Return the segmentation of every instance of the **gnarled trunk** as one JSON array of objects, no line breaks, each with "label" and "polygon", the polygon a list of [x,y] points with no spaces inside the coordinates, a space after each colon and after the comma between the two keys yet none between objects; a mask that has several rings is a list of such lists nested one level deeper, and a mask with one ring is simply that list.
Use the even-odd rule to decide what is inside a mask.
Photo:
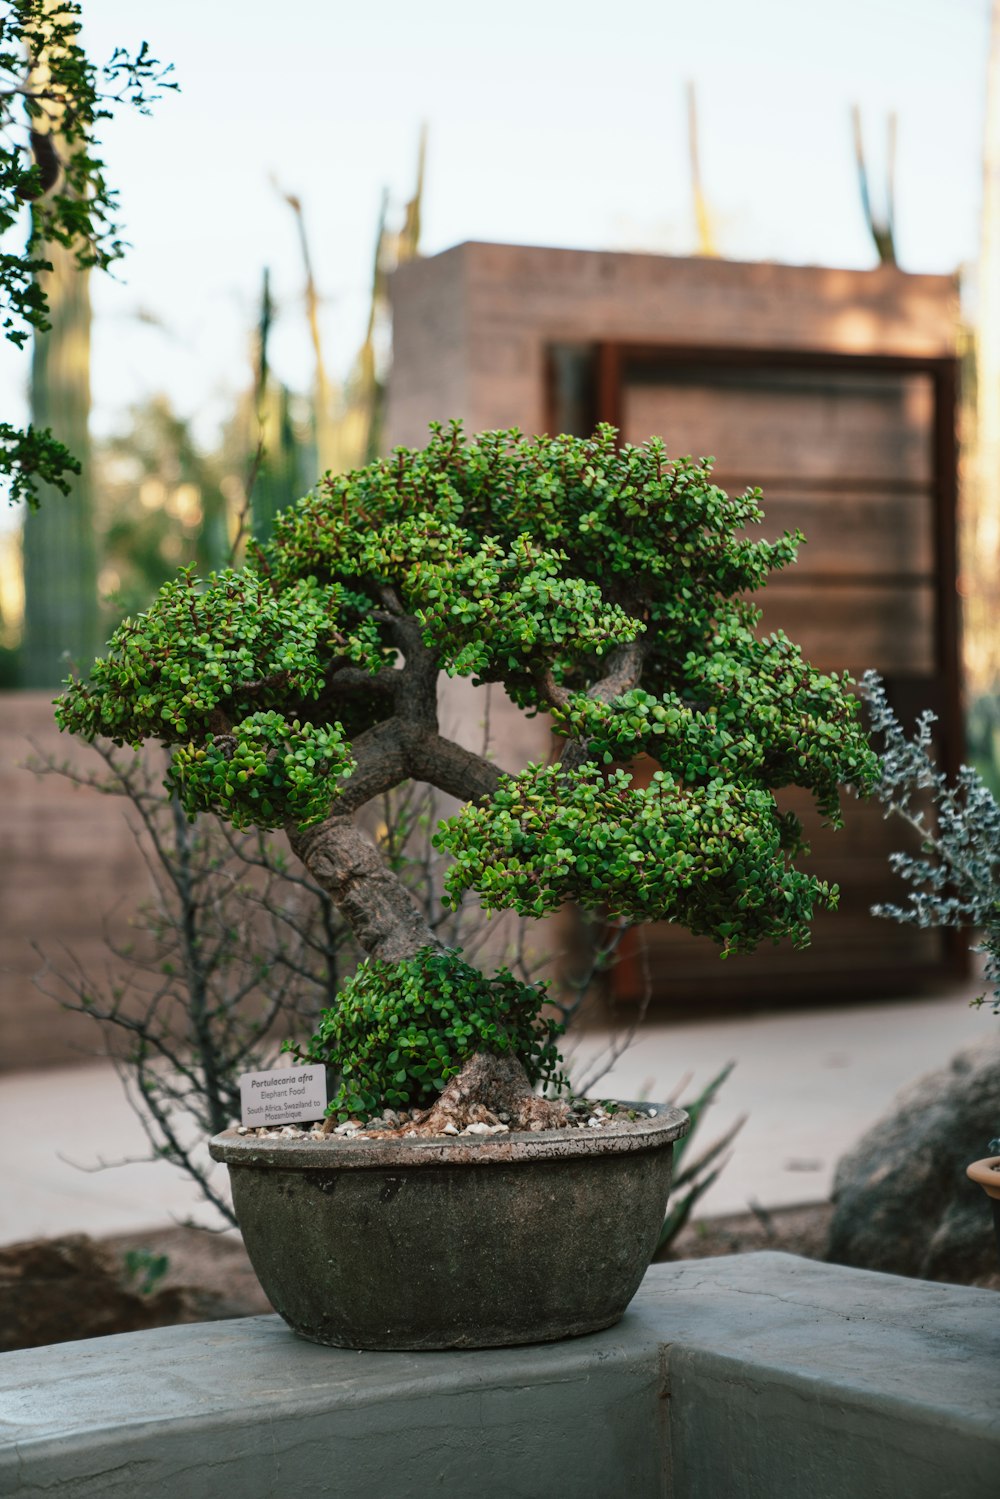
[{"label": "gnarled trunk", "polygon": [[414,1116],[412,1128],[419,1134],[435,1136],[448,1131],[448,1126],[460,1131],[475,1123],[491,1126],[506,1124],[511,1131],[535,1131],[565,1126],[570,1113],[570,1104],[563,1100],[546,1100],[535,1094],[522,1063],[513,1055],[476,1052],[466,1062],[461,1072],[449,1082],[431,1109]]},{"label": "gnarled trunk", "polygon": [[379,854],[370,840],[349,818],[335,816],[308,828],[287,830],[291,846],[315,880],[329,895],[350,926],[363,950],[371,957],[392,963],[411,957],[424,946],[442,946],[407,890]]}]

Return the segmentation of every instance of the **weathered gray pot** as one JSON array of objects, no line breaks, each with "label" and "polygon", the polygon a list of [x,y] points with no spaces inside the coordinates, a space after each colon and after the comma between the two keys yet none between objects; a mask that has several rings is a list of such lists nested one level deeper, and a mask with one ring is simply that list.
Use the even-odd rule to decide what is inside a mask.
[{"label": "weathered gray pot", "polygon": [[228,1131],[211,1140],[211,1156],[229,1167],[235,1209],[252,1264],[270,1301],[294,1330],[312,1341],[341,1347],[398,1350],[486,1347],[555,1340],[602,1329],[618,1321],[638,1288],[653,1252],[668,1198],[674,1141],[686,1133],[689,1119],[681,1109],[639,1104],[646,1117],[594,1129],[567,1129],[480,1138],[416,1138],[387,1141],[264,1139]]}]

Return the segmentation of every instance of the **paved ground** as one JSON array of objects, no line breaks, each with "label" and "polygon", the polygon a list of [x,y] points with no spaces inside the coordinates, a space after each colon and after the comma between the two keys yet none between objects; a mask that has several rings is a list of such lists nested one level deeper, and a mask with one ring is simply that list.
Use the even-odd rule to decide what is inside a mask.
[{"label": "paved ground", "polygon": [[[923,1072],[943,1064],[955,1051],[995,1034],[997,1023],[988,1010],[967,1009],[974,987],[941,998],[692,1022],[647,1024],[595,1091],[606,1096],[665,1098],[689,1072],[696,1090],[732,1058],[738,1063],[703,1130],[706,1141],[746,1112],[748,1121],[735,1144],[732,1161],[704,1203],[708,1214],[739,1212],[753,1201],[770,1208],[826,1199],[837,1159],[885,1109],[897,1089]],[[210,1224],[214,1219],[184,1178],[166,1164],[132,1164],[99,1170],[100,1163],[144,1155],[147,1142],[110,1065],[93,1065],[8,1075],[0,1080],[0,1243],[65,1232],[122,1233],[189,1218]],[[608,1038],[590,1033],[579,1047],[575,1076],[580,1080]]]},{"label": "paved ground", "polygon": [[702,1215],[739,1212],[756,1202],[770,1209],[828,1199],[837,1161],[886,1110],[897,1090],[922,1074],[943,1065],[959,1050],[996,1036],[999,1023],[988,1007],[969,1009],[969,1000],[981,991],[981,985],[971,985],[940,998],[649,1026],[599,1086],[602,1093],[623,1098],[668,1096],[686,1073],[694,1075],[685,1097],[692,1096],[731,1059],[737,1064],[702,1126],[699,1141],[707,1144],[743,1114],[748,1116],[724,1173],[703,1200]]}]

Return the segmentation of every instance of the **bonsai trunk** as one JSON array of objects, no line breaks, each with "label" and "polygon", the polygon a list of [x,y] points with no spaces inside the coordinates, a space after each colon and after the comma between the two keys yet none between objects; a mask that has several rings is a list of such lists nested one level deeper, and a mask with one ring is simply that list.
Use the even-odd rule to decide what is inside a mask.
[{"label": "bonsai trunk", "polygon": [[[288,828],[289,843],[316,882],[325,890],[351,927],[360,945],[369,956],[393,964],[413,956],[422,948],[442,946],[408,891],[380,856],[368,837],[346,816],[333,816],[306,829]],[[430,1110],[415,1116],[409,1128],[428,1135],[459,1131],[474,1123],[509,1124],[509,1128],[539,1130],[561,1126],[570,1110],[565,1102],[552,1102],[535,1096],[522,1063],[511,1055],[476,1052]]]},{"label": "bonsai trunk", "polygon": [[419,1134],[434,1135],[463,1129],[475,1123],[493,1126],[507,1124],[509,1129],[535,1131],[559,1127],[565,1123],[571,1109],[567,1102],[546,1100],[533,1094],[522,1064],[512,1055],[477,1052],[467,1061],[460,1074],[449,1082],[432,1108],[414,1116],[414,1126]]},{"label": "bonsai trunk", "polygon": [[394,964],[415,955],[421,948],[442,946],[407,890],[380,856],[368,837],[348,817],[332,816],[320,823],[304,829],[289,828],[288,835],[292,848],[317,882],[329,895],[350,926],[361,947],[370,957]]}]

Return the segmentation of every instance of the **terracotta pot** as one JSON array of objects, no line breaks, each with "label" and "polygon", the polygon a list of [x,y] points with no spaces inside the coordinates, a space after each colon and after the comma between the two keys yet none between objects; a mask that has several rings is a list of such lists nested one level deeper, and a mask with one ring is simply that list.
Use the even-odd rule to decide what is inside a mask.
[{"label": "terracotta pot", "polygon": [[1000,1156],[994,1156],[971,1163],[967,1168],[967,1174],[970,1179],[983,1187],[988,1196],[995,1201],[1000,1201]]},{"label": "terracotta pot", "polygon": [[1000,1258],[1000,1156],[994,1156],[974,1162],[967,1166],[967,1176],[982,1187],[991,1201],[998,1256]]},{"label": "terracotta pot", "polygon": [[211,1156],[229,1167],[234,1205],[248,1253],[266,1295],[293,1330],[314,1342],[350,1348],[403,1350],[486,1347],[555,1340],[606,1328],[619,1320],[642,1280],[657,1241],[669,1193],[674,1141],[686,1134],[690,1121],[680,1108],[641,1104],[642,1118],[593,1129],[566,1129],[498,1136],[363,1140],[264,1139],[228,1131],[210,1141]]}]

